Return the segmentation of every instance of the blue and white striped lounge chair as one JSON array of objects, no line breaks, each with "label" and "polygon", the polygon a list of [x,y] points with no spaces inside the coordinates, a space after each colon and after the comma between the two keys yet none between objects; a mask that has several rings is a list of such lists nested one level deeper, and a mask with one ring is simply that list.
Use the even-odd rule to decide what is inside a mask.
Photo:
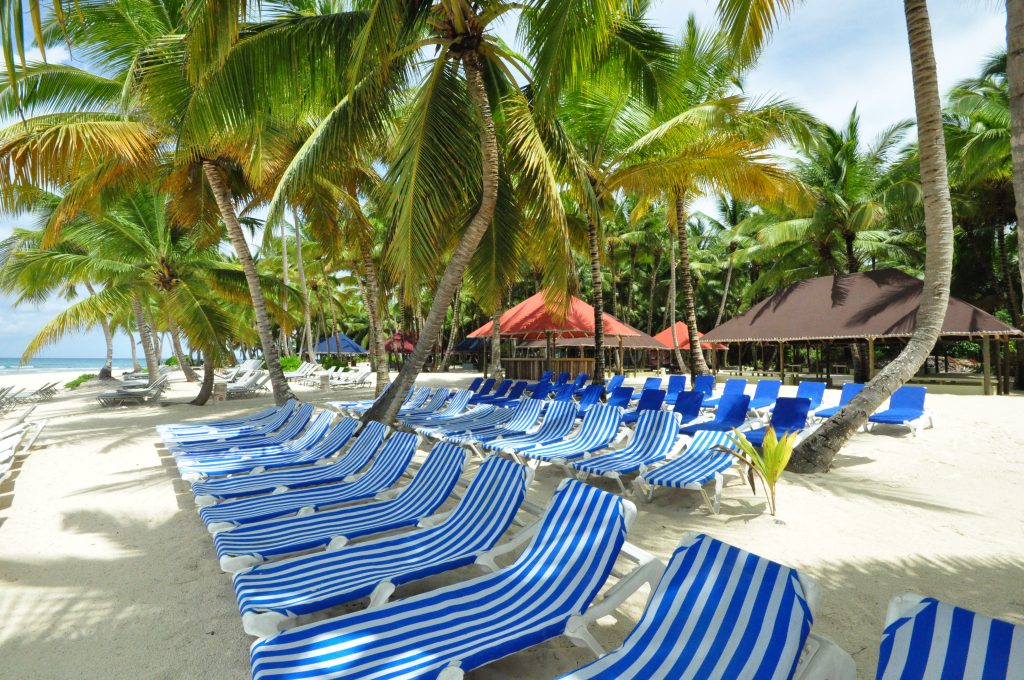
[{"label": "blue and white striped lounge chair", "polygon": [[642,393],[635,409],[628,411],[623,414],[623,424],[629,424],[634,423],[642,412],[652,410],[656,411],[661,409],[661,407],[664,402],[666,394],[664,390],[656,389],[645,389]]},{"label": "blue and white striped lounge chair", "polygon": [[245,631],[253,636],[266,637],[288,626],[286,622],[296,616],[308,614],[369,596],[371,609],[387,601],[397,586],[473,563],[477,555],[494,547],[511,524],[523,501],[532,477],[532,471],[506,458],[491,456],[483,462],[459,504],[435,523],[433,516],[420,523],[430,525],[417,531],[355,543],[338,550],[293,558],[255,567],[234,576],[233,583]]},{"label": "blue and white striped lounge chair", "polygon": [[412,433],[398,432],[390,437],[367,471],[356,478],[335,483],[234,500],[200,508],[199,515],[209,531],[215,533],[238,526],[290,515],[300,516],[353,501],[372,498],[395,485],[410,465],[418,443],[418,437]]},{"label": "blue and white striped lounge chair", "polygon": [[[361,431],[354,443],[336,457],[321,458],[316,463],[299,467],[256,474],[241,475],[194,482],[192,488],[197,506],[212,505],[220,500],[254,495],[340,481],[356,473],[368,464],[389,431],[389,427],[372,420]],[[341,449],[346,445],[345,433],[358,425],[358,421],[346,418],[333,428],[323,443]]]},{"label": "blue and white striped lounge chair", "polygon": [[830,418],[833,416],[854,398],[865,387],[862,383],[845,383],[841,390],[840,397],[838,405],[819,409],[813,413],[813,418],[824,419]]},{"label": "blue and white striped lounge chair", "polygon": [[166,445],[178,444],[182,445],[193,444],[213,443],[231,438],[236,438],[269,435],[284,426],[292,417],[299,405],[296,400],[288,400],[283,406],[268,413],[264,410],[250,421],[244,422],[223,421],[224,425],[198,425],[185,429],[168,430],[158,431]]},{"label": "blue and white striped lounge chair", "polygon": [[[355,416],[361,416],[387,395],[393,385],[389,384],[375,399],[351,401],[333,401],[325,402],[325,406]],[[425,402],[430,393],[430,387],[411,387],[400,408],[416,408]]]},{"label": "blue and white striped lounge chair", "polygon": [[528,398],[521,401],[512,411],[512,416],[506,423],[484,427],[474,427],[459,433],[446,434],[441,438],[452,443],[474,446],[505,436],[516,436],[526,433],[535,427],[546,405],[544,400]]},{"label": "blue and white striped lounge chair", "polygon": [[580,418],[594,405],[599,403],[604,391],[604,387],[600,385],[591,385],[584,389],[580,396],[578,404],[579,414]]},{"label": "blue and white striped lounge chair", "polygon": [[[227,461],[268,454],[285,453],[308,449],[322,439],[337,415],[331,411],[325,410],[318,413],[312,418],[307,427],[293,438],[280,443],[254,443],[243,446],[237,445],[225,450],[203,452],[193,451],[177,454],[176,459],[179,470],[195,463],[214,461]],[[297,423],[288,432],[298,429]]]},{"label": "blue and white striped lounge chair", "polygon": [[768,427],[772,427],[779,438],[789,434],[798,434],[803,431],[806,425],[811,402],[806,398],[788,397],[779,397],[776,402],[776,406],[773,411],[768,425],[743,432],[744,437],[753,445],[758,447],[762,446]]},{"label": "blue and white striped lounge chair", "polygon": [[934,427],[932,415],[924,408],[926,393],[926,387],[920,386],[904,386],[897,389],[890,397],[889,408],[883,411],[877,412],[868,418],[868,423],[873,431],[875,424],[896,425],[909,427],[915,437],[923,426],[924,420],[928,419],[928,427]]},{"label": "blue and white striped lounge chair", "polygon": [[487,403],[494,399],[502,399],[514,383],[512,380],[503,380],[498,386],[493,393],[490,393],[490,388],[476,392],[470,401],[470,404]]},{"label": "blue and white striped lounge chair", "polygon": [[[529,385],[526,381],[516,381],[518,382],[505,381],[493,395],[476,399],[474,403],[487,403],[499,405],[506,405],[512,401],[518,400]],[[501,389],[505,387],[506,383],[510,384],[507,389]]]},{"label": "blue and white striped lounge chair", "polygon": [[723,387],[722,394],[716,398],[708,397],[704,398],[703,407],[707,409],[713,409],[718,407],[722,395],[744,394],[747,384],[747,380],[742,378],[727,379]]},{"label": "blue and white striped lounge chair", "polygon": [[409,484],[402,488],[394,499],[318,512],[305,516],[263,521],[220,532],[213,537],[223,571],[233,572],[259,563],[269,557],[304,551],[326,546],[328,550],[342,546],[352,538],[411,526],[438,509],[453,490],[468,456],[467,452],[459,447],[443,442],[436,445]]},{"label": "blue and white striped lounge chair", "polygon": [[309,464],[337,453],[338,447],[331,445],[321,445],[325,438],[321,436],[320,440],[308,446],[285,451],[257,452],[242,451],[235,457],[223,457],[207,460],[179,461],[179,468],[182,478],[186,481],[193,482],[209,477],[243,473],[260,472],[272,469],[291,467]]},{"label": "blue and white striped lounge chair", "polygon": [[491,404],[472,406],[460,415],[449,419],[444,419],[439,423],[419,425],[413,428],[417,433],[427,437],[438,439],[444,434],[461,432],[474,427],[484,427],[492,425],[499,425],[511,417],[513,409],[503,409]]},{"label": "blue and white striped lounge chair", "polygon": [[228,451],[249,446],[269,446],[286,442],[296,437],[308,424],[314,413],[314,408],[312,404],[301,404],[291,415],[281,427],[271,432],[250,433],[232,437],[223,437],[211,442],[195,443],[167,443],[168,450],[176,456],[223,451]]},{"label": "blue and white striped lounge chair", "polygon": [[443,387],[439,387],[419,406],[406,409],[405,407],[400,408],[398,413],[400,418],[404,417],[426,415],[439,411],[451,395],[452,391],[448,388]]},{"label": "blue and white striped lounge chair", "polygon": [[[680,678],[713,678],[781,680],[793,677],[813,624],[813,608],[820,591],[814,582],[792,569],[701,534],[687,534],[673,554],[655,587],[651,575],[661,566],[657,561],[640,566],[601,602],[570,622],[566,635],[601,658],[564,676],[561,680],[640,678],[647,680],[674,680]],[[586,627],[614,610],[639,587],[650,581],[653,591],[639,621],[619,648],[606,654]]]},{"label": "blue and white striped lounge chair", "polygon": [[548,405],[543,419],[540,425],[535,431],[508,437],[503,437],[481,444],[484,449],[509,453],[514,452],[520,452],[528,449],[562,440],[573,428],[575,424],[577,411],[576,403],[571,402],[553,402]]},{"label": "blue and white striped lounge chair", "polygon": [[554,463],[563,465],[586,454],[609,447],[615,442],[622,424],[622,412],[620,408],[603,404],[598,404],[591,408],[584,417],[575,436],[556,442],[523,450],[509,452],[518,460],[520,456],[527,457],[527,463],[535,467],[543,463]]},{"label": "blue and white striped lounge chair", "polygon": [[[298,627],[254,643],[250,651],[253,680],[274,678],[339,677],[390,679],[405,678],[439,678],[457,680],[464,673],[558,635],[571,617],[586,609],[610,573],[636,509],[624,499],[577,482],[567,481],[559,488],[531,543],[511,566],[480,577],[370,609]],[[509,544],[504,544],[481,556],[486,564]]]},{"label": "blue and white striped lounge chair", "polygon": [[750,401],[749,409],[756,412],[768,409],[773,405],[778,397],[781,386],[781,380],[772,379],[770,380],[760,380],[756,385],[754,394]]},{"label": "blue and white striped lounge chair", "polygon": [[186,440],[190,438],[201,439],[217,438],[224,435],[261,429],[278,417],[282,425],[298,405],[297,400],[290,399],[280,407],[272,407],[244,417],[207,422],[195,423],[181,423],[158,426],[156,428],[162,439],[169,440],[181,438]]},{"label": "blue and white striped lounge chair", "polygon": [[590,374],[580,373],[575,378],[572,384],[577,393],[581,393],[590,377]]},{"label": "blue and white striped lounge chair", "polygon": [[[642,466],[634,483],[634,490],[650,501],[656,486],[700,491],[709,510],[717,514],[720,509],[720,500],[724,482],[723,473],[739,460],[729,453],[716,450],[721,446],[738,451],[730,432],[705,430],[696,433],[691,443],[676,457],[657,467]],[[713,481],[715,483],[713,500],[708,494],[704,486]]]},{"label": "blue and white striped lounge chair", "polygon": [[404,425],[411,428],[420,425],[426,425],[456,418],[463,415],[473,394],[467,390],[460,390],[455,393],[444,407],[438,411],[433,413],[418,415],[399,416],[398,420]]},{"label": "blue and white striped lounge chair", "polygon": [[711,375],[697,375],[694,380],[693,390],[703,392],[707,397],[711,397],[715,388],[716,380],[715,376]]},{"label": "blue and white striped lounge chair", "polygon": [[494,378],[489,378],[485,381],[482,377],[476,377],[467,388],[472,392],[479,395],[484,395],[490,392],[493,388],[496,382]]},{"label": "blue and white striped lounge chair", "polygon": [[749,410],[750,396],[743,394],[736,394],[732,395],[723,395],[718,408],[716,410],[714,419],[710,421],[700,422],[682,427],[680,433],[693,436],[699,431],[706,430],[729,431],[743,426],[746,422],[746,416]]},{"label": "blue and white striped lounge chair", "polygon": [[877,680],[942,680],[956,678],[982,678],[1015,679],[1024,678],[1024,626],[992,618],[928,597],[908,593],[895,598],[890,602],[881,644],[876,676]]},{"label": "blue and white striped lounge chair", "polygon": [[617,451],[585,458],[572,464],[571,468],[584,479],[591,474],[615,479],[623,493],[627,493],[620,476],[639,472],[643,466],[650,466],[667,458],[685,442],[678,436],[679,422],[678,415],[671,411],[646,411],[640,414],[634,438],[625,447]]}]

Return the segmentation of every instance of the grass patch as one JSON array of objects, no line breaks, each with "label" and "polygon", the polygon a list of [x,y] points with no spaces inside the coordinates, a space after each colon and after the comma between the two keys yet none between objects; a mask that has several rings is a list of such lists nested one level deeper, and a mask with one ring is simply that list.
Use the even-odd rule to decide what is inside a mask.
[{"label": "grass patch", "polygon": [[88,381],[96,377],[96,374],[82,374],[76,378],[66,383],[64,386],[67,389],[75,389],[79,386]]}]

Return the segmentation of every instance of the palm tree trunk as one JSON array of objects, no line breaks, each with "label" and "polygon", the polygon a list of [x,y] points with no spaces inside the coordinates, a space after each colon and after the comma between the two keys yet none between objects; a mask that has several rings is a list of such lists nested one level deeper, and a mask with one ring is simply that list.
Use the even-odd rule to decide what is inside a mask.
[{"label": "palm tree trunk", "polygon": [[[104,363],[100,370],[98,377],[103,380],[112,378],[113,337],[113,334],[109,318],[104,317],[100,319],[100,325],[104,335],[106,352]],[[91,285],[87,281],[84,285],[91,296],[97,294]]]},{"label": "palm tree trunk", "polygon": [[608,246],[609,250],[610,278],[610,314],[614,317],[618,317],[618,302],[617,298],[618,292],[618,275],[616,257],[616,249],[613,242],[609,242]]},{"label": "palm tree trunk", "polygon": [[690,339],[690,364],[692,376],[711,374],[710,370],[705,361],[699,340],[696,318],[693,283],[690,269],[686,225],[685,199],[681,193],[675,195],[677,231],[677,236],[679,243],[679,272],[684,304],[684,320],[688,328]]},{"label": "palm tree trunk", "polygon": [[305,343],[307,350],[307,359],[312,363],[316,362],[315,353],[311,336],[311,328],[309,299],[305,274],[302,249],[302,234],[297,212],[293,210],[293,215],[296,243],[296,264],[299,281],[300,295],[302,300],[304,325]]},{"label": "palm tree trunk", "polygon": [[796,472],[823,472],[828,470],[836,453],[851,436],[892,392],[914,375],[931,352],[940,334],[948,304],[953,252],[953,230],[941,105],[928,10],[926,0],[904,0],[911,59],[919,141],[921,185],[923,193],[926,234],[925,277],[914,332],[902,352],[876,375],[855,398],[796,448],[789,467]]},{"label": "palm tree trunk", "polygon": [[145,356],[147,368],[148,380],[151,385],[154,382],[158,373],[159,365],[152,343],[151,333],[147,322],[145,316],[140,298],[136,296],[132,298],[132,306]]},{"label": "palm tree trunk", "polygon": [[126,326],[125,332],[129,339],[130,343],[131,357],[132,355],[133,372],[138,373],[141,369],[138,361],[137,348],[134,337],[130,331]]},{"label": "palm tree trunk", "polygon": [[721,324],[725,311],[730,290],[734,261],[734,257],[733,253],[736,245],[730,244],[729,249],[729,254],[727,266],[722,298],[714,326],[716,327]]},{"label": "palm tree trunk", "polygon": [[669,325],[672,342],[672,351],[681,374],[688,372],[687,368],[679,348],[679,343],[677,335],[676,320],[677,286],[676,238],[670,238],[670,270],[668,300],[667,306],[669,317]]},{"label": "palm tree trunk", "polygon": [[1024,281],[1024,240],[1021,236],[1024,219],[1024,0],[1007,0],[1007,76],[1009,91],[1009,104],[1011,119],[1011,150],[1013,169],[1013,186],[1016,203],[1019,267],[1022,281]]},{"label": "palm tree trunk", "polygon": [[[282,218],[281,223],[282,282],[287,289],[289,283],[289,270],[288,255],[286,233],[286,222]],[[289,335],[287,325],[288,297],[286,294],[282,302],[282,306],[285,313],[285,320],[281,323],[280,333],[281,351],[284,356],[291,356],[291,351]]]},{"label": "palm tree trunk", "polygon": [[383,320],[380,314],[380,287],[370,239],[368,237],[360,239],[360,249],[363,271],[366,281],[366,304],[370,328],[372,347],[376,364],[376,381],[375,396],[379,396],[389,379],[389,372],[388,359],[385,347],[385,334]]},{"label": "palm tree trunk", "polygon": [[662,256],[662,251],[661,247],[656,247],[654,253],[654,261],[650,279],[647,315],[647,329],[646,331],[648,335],[653,335],[654,303],[658,273],[660,269]]},{"label": "palm tree trunk", "polygon": [[491,355],[490,376],[499,382],[504,379],[504,374],[501,359],[501,354],[500,317],[502,312],[499,307],[492,317]]},{"label": "palm tree trunk", "polygon": [[393,390],[389,390],[389,396],[375,404],[363,417],[364,422],[373,419],[391,423],[402,401],[421,370],[428,352],[447,313],[447,309],[460,282],[465,269],[492,221],[497,202],[499,173],[498,149],[494,123],[479,57],[475,52],[467,51],[462,58],[470,97],[479,114],[482,170],[482,190],[480,204],[454,251],[438,283],[432,303],[416,346],[400,372]]},{"label": "palm tree trunk", "polygon": [[449,371],[449,364],[458,336],[461,296],[461,284],[455,294],[453,302],[453,314],[451,330],[448,340],[448,344],[441,363],[441,370],[445,372]]},{"label": "palm tree trunk", "polygon": [[267,312],[265,300],[254,262],[232,204],[228,187],[220,168],[210,161],[204,161],[203,166],[204,172],[218,206],[222,220],[225,224],[229,238],[240,260],[252,300],[256,325],[276,404],[281,405],[290,399],[295,398],[282,371],[269,317]]},{"label": "palm tree trunk", "polygon": [[854,273],[859,272],[860,264],[855,251],[855,243],[856,237],[855,233],[849,232],[844,232],[843,235],[847,265],[847,273]]},{"label": "palm tree trunk", "polygon": [[179,329],[175,323],[171,320],[170,325],[170,333],[172,344],[172,349],[185,378],[187,382],[196,382],[198,377],[192,368],[182,348],[180,340]]},{"label": "palm tree trunk", "polygon": [[595,217],[589,216],[587,229],[591,275],[592,293],[592,302],[594,310],[594,347],[595,351],[592,384],[604,384],[604,352],[603,301],[602,279],[597,225]]},{"label": "palm tree trunk", "polygon": [[203,351],[204,363],[204,369],[203,378],[200,391],[191,404],[201,406],[206,404],[212,393],[214,385],[215,369],[210,351]]},{"label": "palm tree trunk", "polygon": [[638,252],[639,248],[634,244],[630,246],[630,271],[629,279],[626,283],[626,313],[627,317],[626,322],[633,323],[634,284],[636,280]]}]

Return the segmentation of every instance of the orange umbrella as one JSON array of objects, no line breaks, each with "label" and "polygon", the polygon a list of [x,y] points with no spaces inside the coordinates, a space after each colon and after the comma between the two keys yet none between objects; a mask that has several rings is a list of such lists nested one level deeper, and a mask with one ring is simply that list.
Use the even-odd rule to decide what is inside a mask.
[{"label": "orange umbrella", "polygon": [[[676,333],[676,337],[679,349],[686,350],[690,350],[690,340],[689,331],[687,325],[681,321],[675,323]],[[671,349],[673,347],[672,332],[672,326],[654,336],[655,339],[661,342]],[[701,349],[727,349],[727,346],[723,344],[714,344],[707,342],[701,342]],[[698,337],[703,337],[704,333],[698,333]]]}]

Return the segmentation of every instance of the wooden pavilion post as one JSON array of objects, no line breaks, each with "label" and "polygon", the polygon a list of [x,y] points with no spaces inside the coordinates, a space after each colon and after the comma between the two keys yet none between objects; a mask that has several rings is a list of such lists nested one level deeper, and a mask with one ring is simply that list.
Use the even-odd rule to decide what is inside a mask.
[{"label": "wooden pavilion post", "polygon": [[778,344],[778,359],[780,379],[784,384],[785,380],[785,345],[781,340]]},{"label": "wooden pavilion post", "polygon": [[867,337],[867,344],[868,349],[867,354],[867,371],[868,379],[871,380],[875,374],[875,337]]},{"label": "wooden pavilion post", "polygon": [[992,395],[991,374],[990,349],[990,339],[988,335],[984,335],[982,342],[983,385],[983,395]]},{"label": "wooden pavilion post", "polygon": [[1012,364],[1010,352],[1010,336],[1007,334],[1004,338],[1005,343],[1004,364],[1003,377],[1004,381],[1003,392],[1004,395],[1010,395],[1013,382]]}]

